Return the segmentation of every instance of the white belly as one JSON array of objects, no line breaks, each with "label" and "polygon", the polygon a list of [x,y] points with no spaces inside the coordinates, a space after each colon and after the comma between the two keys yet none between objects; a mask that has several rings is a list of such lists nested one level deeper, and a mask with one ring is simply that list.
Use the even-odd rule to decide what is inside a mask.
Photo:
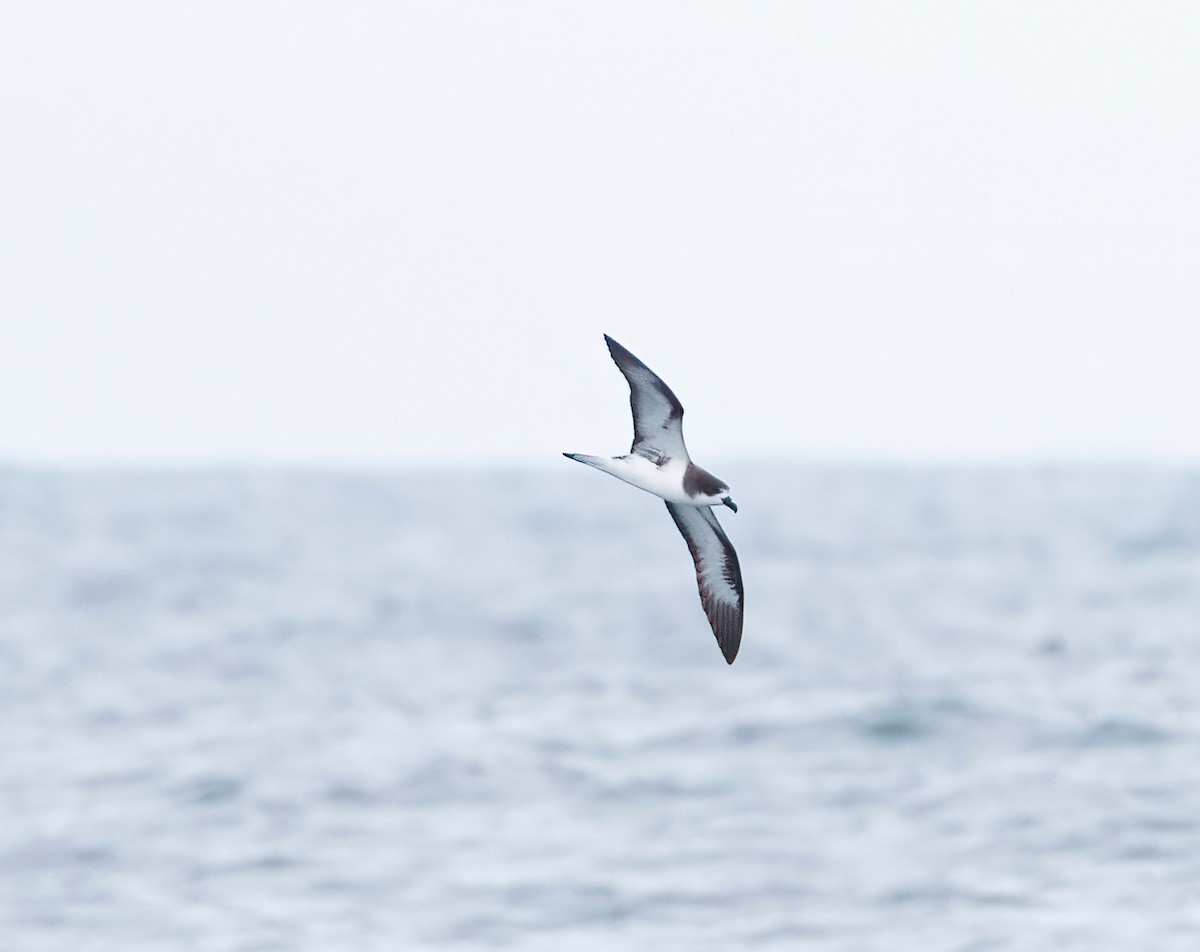
[{"label": "white belly", "polygon": [[670,502],[695,505],[697,501],[685,493],[683,486],[683,479],[686,468],[686,462],[673,460],[660,467],[644,457],[635,454],[630,456],[609,460],[610,465],[602,467],[607,472],[628,483],[662,498]]}]

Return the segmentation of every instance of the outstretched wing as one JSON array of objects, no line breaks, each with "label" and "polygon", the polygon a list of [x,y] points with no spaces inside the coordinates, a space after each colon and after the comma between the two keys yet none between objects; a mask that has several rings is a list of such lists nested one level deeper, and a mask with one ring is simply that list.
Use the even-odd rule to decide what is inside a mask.
[{"label": "outstretched wing", "polygon": [[738,652],[742,635],[744,606],[742,577],[736,552],[721,527],[711,507],[684,505],[667,502],[666,506],[687,544],[695,565],[701,601],[720,648],[727,662],[732,664]]},{"label": "outstretched wing", "polygon": [[629,384],[634,427],[634,438],[631,451],[659,463],[672,458],[688,460],[682,434],[683,407],[668,386],[652,371],[630,352],[606,334],[605,336],[611,356]]}]

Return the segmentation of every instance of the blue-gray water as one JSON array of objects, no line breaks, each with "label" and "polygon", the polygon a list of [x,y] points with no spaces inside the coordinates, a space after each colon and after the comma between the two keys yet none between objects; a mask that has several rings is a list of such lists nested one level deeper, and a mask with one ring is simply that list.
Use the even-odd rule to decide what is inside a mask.
[{"label": "blue-gray water", "polygon": [[742,655],[727,668],[702,616],[686,549],[660,502],[595,473],[359,476],[275,473],[176,475],[0,473],[0,949],[7,950],[593,950],[1157,950],[1200,949],[1200,476],[1139,470],[962,472],[784,468],[726,469],[741,510],[721,516],[742,557],[748,604]]}]

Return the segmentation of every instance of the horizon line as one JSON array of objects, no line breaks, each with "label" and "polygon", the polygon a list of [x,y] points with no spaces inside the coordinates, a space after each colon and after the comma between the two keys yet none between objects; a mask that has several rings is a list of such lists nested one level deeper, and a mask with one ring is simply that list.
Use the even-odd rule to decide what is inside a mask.
[{"label": "horizon line", "polygon": [[[561,454],[557,452],[545,456],[528,454],[487,459],[476,456],[447,455],[423,457],[347,457],[257,456],[246,454],[209,454],[193,456],[137,456],[133,455],[69,456],[0,453],[0,474],[17,472],[77,474],[90,473],[162,474],[252,472],[370,473],[441,472],[451,468],[469,471],[545,472],[556,466]],[[1200,456],[1135,453],[964,453],[960,454],[924,453],[911,454],[754,451],[719,454],[721,465],[810,467],[822,469],[969,470],[1110,470],[1127,469],[1185,471],[1200,470]]]}]

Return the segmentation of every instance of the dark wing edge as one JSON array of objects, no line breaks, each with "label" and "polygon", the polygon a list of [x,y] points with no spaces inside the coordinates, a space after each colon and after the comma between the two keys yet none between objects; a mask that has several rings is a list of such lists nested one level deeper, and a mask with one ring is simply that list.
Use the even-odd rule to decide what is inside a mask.
[{"label": "dark wing edge", "polygon": [[744,596],[741,572],[736,552],[710,507],[698,507],[667,502],[666,506],[687,544],[695,566],[701,602],[726,663],[732,664],[738,653],[742,636],[744,612]]},{"label": "dark wing edge", "polygon": [[[630,453],[639,453],[639,444],[652,443],[656,437],[661,439],[664,431],[675,428],[682,447],[681,427],[684,410],[678,398],[664,381],[639,359],[607,334],[603,336],[614,362],[625,377],[630,388],[630,403],[635,432]],[[661,402],[662,418],[654,421],[649,419],[652,403]],[[642,393],[645,387],[653,388],[656,394]],[[641,397],[645,399],[640,413],[638,404]]]}]

